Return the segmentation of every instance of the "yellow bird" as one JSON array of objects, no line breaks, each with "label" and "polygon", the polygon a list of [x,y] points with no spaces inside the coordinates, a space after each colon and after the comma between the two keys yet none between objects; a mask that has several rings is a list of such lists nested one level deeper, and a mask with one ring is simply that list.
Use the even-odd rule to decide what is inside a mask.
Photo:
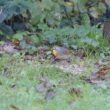
[{"label": "yellow bird", "polygon": [[67,49],[67,48],[59,46],[54,46],[52,49],[52,53],[55,59],[64,60],[69,60],[71,56],[71,54],[70,50]]}]

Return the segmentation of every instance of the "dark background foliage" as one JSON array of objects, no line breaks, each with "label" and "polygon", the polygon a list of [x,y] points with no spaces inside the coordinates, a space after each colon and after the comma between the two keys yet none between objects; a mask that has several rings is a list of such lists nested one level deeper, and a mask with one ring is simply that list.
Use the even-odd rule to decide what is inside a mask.
[{"label": "dark background foliage", "polygon": [[0,34],[1,39],[5,39],[6,40],[7,38],[11,39],[15,39],[19,40],[20,43],[21,41],[21,45],[24,45],[24,36],[25,36],[25,45],[28,45],[26,44],[27,42],[26,41],[30,41],[28,43],[34,46],[45,44],[53,45],[56,44],[61,45],[75,49],[77,49],[81,48],[95,51],[103,49],[99,49],[107,46],[107,42],[104,40],[103,35],[102,27],[105,20],[109,19],[109,10],[107,10],[109,5],[109,1],[106,2],[103,0],[73,0],[25,0],[1,0],[0,3],[0,30],[1,36]]}]

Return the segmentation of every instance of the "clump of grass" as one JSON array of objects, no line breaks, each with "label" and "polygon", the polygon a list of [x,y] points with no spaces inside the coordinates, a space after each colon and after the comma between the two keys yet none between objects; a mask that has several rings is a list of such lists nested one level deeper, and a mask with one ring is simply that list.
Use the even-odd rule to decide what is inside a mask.
[{"label": "clump of grass", "polygon": [[0,59],[0,71],[4,70],[3,69],[3,68],[8,61],[8,59],[5,55],[3,58],[1,54]]},{"label": "clump of grass", "polygon": [[[72,109],[79,110],[98,110],[109,109],[110,107],[109,102],[110,104],[109,96],[108,92],[102,90],[104,89],[98,88],[96,90],[94,85],[91,85],[86,82],[82,81],[79,76],[75,76],[72,74],[68,74],[70,73],[63,72],[57,68],[47,63],[48,64],[41,64],[37,61],[33,61],[29,63],[25,62],[16,59],[13,61],[13,57],[10,61],[8,58],[8,61],[5,57],[1,59],[4,65],[0,64],[2,74],[0,74],[0,110],[13,110],[13,106],[21,110],[70,110],[74,110]],[[55,93],[56,93],[54,98],[49,100],[47,100],[43,97],[45,97],[45,91],[44,93],[40,93],[36,91],[36,87],[39,83],[40,76],[41,77],[48,77],[49,81],[56,85],[53,89],[54,89]],[[78,88],[82,91],[78,95],[74,93],[70,93],[71,88]],[[63,81],[64,85],[60,86],[59,87],[58,83]],[[2,71],[5,64],[5,69],[7,66],[7,71]],[[90,66],[88,67],[89,71],[90,71]],[[5,74],[7,73],[8,75]]]}]

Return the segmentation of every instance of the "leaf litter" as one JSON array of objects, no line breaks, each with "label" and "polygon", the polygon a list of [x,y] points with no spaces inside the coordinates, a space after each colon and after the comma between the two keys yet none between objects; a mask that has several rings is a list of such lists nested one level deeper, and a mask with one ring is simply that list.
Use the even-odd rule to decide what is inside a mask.
[{"label": "leaf litter", "polygon": [[45,92],[46,89],[49,88],[53,87],[54,84],[51,83],[47,77],[43,77],[41,78],[40,79],[40,83],[36,86],[36,90],[39,92]]},{"label": "leaf litter", "polygon": [[109,72],[110,70],[110,66],[102,66],[104,67],[100,67],[97,71],[93,73],[89,76],[81,78],[83,79],[87,82],[91,84],[93,84],[97,86],[98,87],[104,88],[103,87],[109,90],[110,90],[110,76]]},{"label": "leaf litter", "polygon": [[5,42],[4,44],[0,45],[0,53],[3,54],[4,53],[13,54],[17,52],[17,50],[14,45],[10,42]]},{"label": "leaf litter", "polygon": [[[72,64],[71,60],[69,63],[67,60],[63,59],[59,59],[59,61],[56,60],[57,63],[55,64],[49,65],[50,68],[52,66],[57,68],[63,71],[64,72],[70,73],[74,75],[81,74],[87,71],[88,67],[84,64]],[[105,66],[100,68],[98,67],[103,66],[103,64],[102,63],[98,63],[95,65],[100,66],[93,69],[99,68],[99,70],[93,74],[92,74],[88,77],[84,77],[83,79],[87,82],[91,83],[92,84],[96,84],[98,85],[102,83],[107,79],[110,78],[110,75],[106,72],[110,70],[110,66]],[[53,88],[54,84],[51,83],[48,78],[42,78],[41,77],[40,82],[36,87],[36,91],[40,93],[45,92],[46,96],[45,94],[45,99],[49,99],[49,98],[54,96],[55,94],[55,92]],[[41,62],[45,60],[48,56],[50,56],[49,58],[50,60],[54,60],[54,57],[52,57],[52,54],[49,47],[41,46],[39,46],[37,51],[39,62]],[[0,53],[4,53],[13,54],[19,51],[20,52],[12,42],[5,42],[4,44],[0,45]],[[24,60],[35,60],[36,57],[35,56],[34,58],[35,54],[27,54],[24,56]],[[78,93],[76,89],[73,91],[77,93],[75,94],[79,94],[80,92]],[[85,60],[81,58],[83,57],[78,56],[80,59]],[[62,84],[63,86],[66,84]],[[60,83],[59,85],[61,86]],[[47,54],[48,53],[50,54]]]},{"label": "leaf litter", "polygon": [[47,77],[43,77],[41,78],[40,79],[40,83],[36,85],[36,91],[43,94],[44,93],[45,94],[44,99],[48,100],[54,98],[55,94],[56,94],[54,90],[55,84],[53,84]]}]

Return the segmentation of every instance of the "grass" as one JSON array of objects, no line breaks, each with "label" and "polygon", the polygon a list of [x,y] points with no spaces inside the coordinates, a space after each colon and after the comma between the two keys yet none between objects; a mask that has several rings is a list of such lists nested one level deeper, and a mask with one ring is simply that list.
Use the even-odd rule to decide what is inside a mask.
[{"label": "grass", "polygon": [[[80,79],[80,76],[75,76],[71,74],[63,72],[57,68],[50,66],[46,63],[47,64],[40,64],[39,62],[35,61],[29,62],[25,62],[20,59],[18,59],[14,57],[5,56],[0,58],[0,86],[0,110],[99,110],[110,109],[110,94],[108,89],[104,88],[99,88],[93,85],[91,85],[84,81]],[[39,80],[41,76],[45,77],[49,77],[48,78],[50,82],[55,84],[56,86],[52,89],[54,89],[56,93],[54,98],[48,100],[44,99],[46,92],[40,93],[36,90],[36,86],[39,84]],[[90,74],[90,73],[93,68],[91,65],[95,62],[91,58],[92,64],[90,64],[86,59],[83,63],[87,64],[88,66],[88,70],[86,74]],[[80,88],[81,92],[79,95],[75,94],[74,92],[70,92],[71,87],[72,88]],[[63,82],[65,85],[60,86],[56,85],[60,82]]]}]

